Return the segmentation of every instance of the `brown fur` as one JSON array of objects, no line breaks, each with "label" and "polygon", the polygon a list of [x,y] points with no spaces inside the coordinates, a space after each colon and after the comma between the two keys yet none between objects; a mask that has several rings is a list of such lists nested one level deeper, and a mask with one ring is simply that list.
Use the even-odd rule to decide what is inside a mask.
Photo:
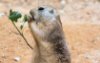
[{"label": "brown fur", "polygon": [[65,41],[63,32],[62,25],[60,19],[60,18],[61,17],[57,16],[55,21],[51,22],[48,20],[49,21],[41,20],[41,18],[39,23],[35,23],[37,22],[32,20],[32,18],[29,22],[29,27],[31,30],[37,44],[37,53],[36,51],[37,55],[34,60],[33,63],[71,63],[70,59],[70,55],[66,45],[66,41]]}]

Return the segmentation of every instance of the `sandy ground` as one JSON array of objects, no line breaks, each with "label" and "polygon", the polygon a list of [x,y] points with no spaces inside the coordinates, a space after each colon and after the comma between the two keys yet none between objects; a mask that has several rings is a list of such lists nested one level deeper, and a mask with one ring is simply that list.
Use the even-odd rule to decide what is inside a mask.
[{"label": "sandy ground", "polygon": [[[100,4],[97,0],[97,2],[93,0],[87,1],[79,0],[73,1],[67,0],[70,2],[65,6],[64,11],[65,12],[61,14],[61,19],[63,26],[64,31],[67,43],[71,54],[72,62],[73,63],[100,63],[100,6],[99,6]],[[24,0],[1,0],[0,3],[0,63],[31,63],[32,58],[34,54],[34,50],[31,50],[27,45],[23,39],[19,34],[12,24],[10,20],[9,20],[7,16],[10,8],[17,10],[23,13],[28,13],[28,11],[32,8],[36,7],[38,2],[37,0],[33,0],[34,3],[29,2],[32,0],[25,0],[28,2],[26,3],[25,4]],[[29,43],[34,49],[35,41],[34,43],[34,38],[32,38],[32,36],[28,28],[28,26],[25,26],[23,32]],[[47,0],[49,1],[42,0],[46,2],[43,4],[52,3],[49,5],[51,5],[57,8],[58,9],[60,8],[60,4],[58,0]],[[41,3],[40,5],[42,5]]]}]

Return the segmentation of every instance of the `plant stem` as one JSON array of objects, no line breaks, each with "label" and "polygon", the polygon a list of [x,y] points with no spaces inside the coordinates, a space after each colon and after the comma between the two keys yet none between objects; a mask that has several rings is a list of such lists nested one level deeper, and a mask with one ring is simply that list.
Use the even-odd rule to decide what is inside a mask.
[{"label": "plant stem", "polygon": [[17,27],[13,21],[12,22],[12,23],[19,33],[25,41],[28,46],[32,49],[34,48],[29,44],[27,40],[23,34],[24,33],[21,33],[19,29]]}]

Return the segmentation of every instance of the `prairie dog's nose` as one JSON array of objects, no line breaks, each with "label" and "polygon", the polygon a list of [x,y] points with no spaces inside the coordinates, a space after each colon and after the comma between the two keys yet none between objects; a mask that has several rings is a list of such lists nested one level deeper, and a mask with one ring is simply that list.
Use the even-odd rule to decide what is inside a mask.
[{"label": "prairie dog's nose", "polygon": [[38,10],[41,11],[45,9],[43,7],[39,7]]}]

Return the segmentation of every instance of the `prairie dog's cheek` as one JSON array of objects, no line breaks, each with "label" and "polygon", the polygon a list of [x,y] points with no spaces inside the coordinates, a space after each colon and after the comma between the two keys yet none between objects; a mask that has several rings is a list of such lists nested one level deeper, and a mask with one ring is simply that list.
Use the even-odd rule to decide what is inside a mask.
[{"label": "prairie dog's cheek", "polygon": [[45,10],[42,12],[42,16],[44,20],[51,21],[55,21],[56,19],[56,15],[52,13],[51,14],[49,10]]}]

